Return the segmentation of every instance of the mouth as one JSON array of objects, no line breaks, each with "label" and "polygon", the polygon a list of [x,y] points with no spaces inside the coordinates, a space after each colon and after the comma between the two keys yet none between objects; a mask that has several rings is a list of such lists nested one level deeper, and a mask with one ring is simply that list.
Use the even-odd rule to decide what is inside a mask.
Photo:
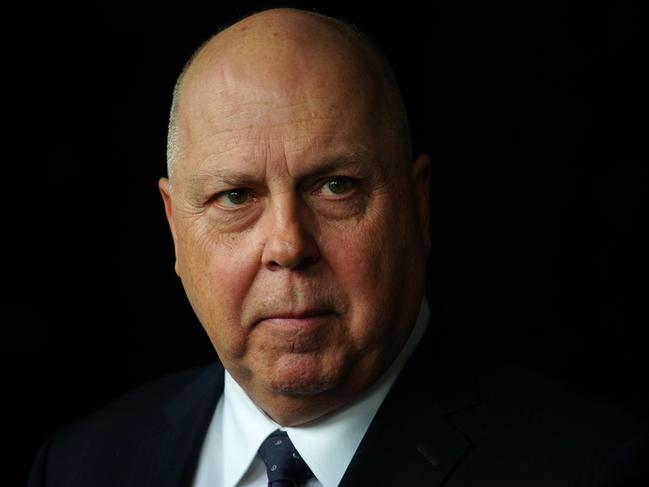
[{"label": "mouth", "polygon": [[295,312],[291,311],[274,313],[262,317],[258,323],[265,323],[277,326],[286,327],[307,327],[320,325],[334,317],[336,313],[329,309],[319,308],[307,309]]}]

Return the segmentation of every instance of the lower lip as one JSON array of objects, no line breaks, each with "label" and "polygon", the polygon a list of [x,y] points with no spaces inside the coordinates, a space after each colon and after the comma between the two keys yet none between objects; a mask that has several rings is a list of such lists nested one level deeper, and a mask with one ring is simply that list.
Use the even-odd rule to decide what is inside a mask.
[{"label": "lower lip", "polygon": [[287,328],[313,327],[321,325],[330,320],[334,316],[332,313],[324,314],[301,318],[269,318],[262,320],[262,323],[266,323],[275,326]]}]

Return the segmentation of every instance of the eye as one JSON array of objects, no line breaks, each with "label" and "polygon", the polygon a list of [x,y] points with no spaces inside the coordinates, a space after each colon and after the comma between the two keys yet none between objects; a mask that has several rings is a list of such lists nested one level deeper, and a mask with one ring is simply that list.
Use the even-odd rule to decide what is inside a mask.
[{"label": "eye", "polygon": [[352,191],[356,187],[355,182],[351,178],[345,177],[332,177],[327,180],[321,187],[321,192],[326,196],[341,196],[346,194]]},{"label": "eye", "polygon": [[214,199],[218,204],[224,207],[230,207],[230,208],[244,205],[246,203],[250,200],[252,196],[250,190],[246,189],[236,189],[223,192],[216,195]]}]

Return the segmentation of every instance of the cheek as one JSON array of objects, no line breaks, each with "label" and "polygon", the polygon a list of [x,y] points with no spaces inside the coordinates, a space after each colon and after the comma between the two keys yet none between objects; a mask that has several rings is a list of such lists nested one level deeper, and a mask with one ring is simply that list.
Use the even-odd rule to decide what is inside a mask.
[{"label": "cheek", "polygon": [[389,213],[378,210],[345,228],[330,228],[323,232],[322,247],[337,282],[347,295],[352,306],[349,319],[350,327],[349,331],[358,343],[366,343],[374,341],[380,337],[383,324],[389,322],[391,317],[393,300],[400,282],[398,273],[399,243],[403,237],[399,237],[400,230],[394,227],[393,219]]},{"label": "cheek", "polygon": [[199,320],[208,334],[219,355],[236,356],[244,352],[246,338],[245,329],[241,323],[242,303],[258,269],[259,253],[247,234],[238,234],[222,235],[195,227],[190,227],[183,232],[178,258],[182,282],[189,300]]}]

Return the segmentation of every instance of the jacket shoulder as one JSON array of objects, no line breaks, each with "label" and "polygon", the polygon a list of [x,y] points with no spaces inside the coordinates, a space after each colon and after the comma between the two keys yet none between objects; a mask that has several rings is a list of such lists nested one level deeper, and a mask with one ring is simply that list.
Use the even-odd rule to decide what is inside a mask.
[{"label": "jacket shoulder", "polygon": [[507,411],[514,420],[528,421],[530,425],[537,425],[545,428],[549,424],[554,424],[564,432],[577,431],[587,436],[601,435],[612,439],[630,434],[649,431],[649,424],[606,399],[581,390],[541,372],[515,365],[490,362],[475,369],[479,396],[481,405],[492,411],[496,410]]},{"label": "jacket shoulder", "polygon": [[471,439],[474,457],[493,462],[503,458],[516,459],[518,469],[537,472],[535,478],[540,484],[551,485],[558,476],[575,479],[578,485],[618,485],[613,480],[622,485],[643,485],[649,477],[649,427],[646,422],[605,399],[582,391],[542,373],[512,365],[489,363],[477,367],[474,372],[476,378],[478,405],[471,410],[458,413],[450,420]]},{"label": "jacket shoulder", "polygon": [[217,363],[211,365],[189,369],[171,374],[145,384],[123,395],[95,412],[64,428],[51,434],[40,447],[31,468],[28,485],[35,486],[59,482],[63,485],[77,485],[73,479],[86,476],[79,471],[89,469],[93,464],[102,465],[107,472],[109,466],[136,457],[143,447],[165,432],[175,416],[202,415],[215,405],[221,392],[219,388],[222,366]]},{"label": "jacket shoulder", "polygon": [[58,436],[73,436],[86,429],[95,429],[107,424],[113,427],[122,422],[127,426],[129,422],[134,421],[142,422],[148,416],[155,416],[163,412],[164,407],[204,375],[218,368],[217,364],[188,369],[172,373],[143,384],[115,399],[103,407],[58,432]]}]

